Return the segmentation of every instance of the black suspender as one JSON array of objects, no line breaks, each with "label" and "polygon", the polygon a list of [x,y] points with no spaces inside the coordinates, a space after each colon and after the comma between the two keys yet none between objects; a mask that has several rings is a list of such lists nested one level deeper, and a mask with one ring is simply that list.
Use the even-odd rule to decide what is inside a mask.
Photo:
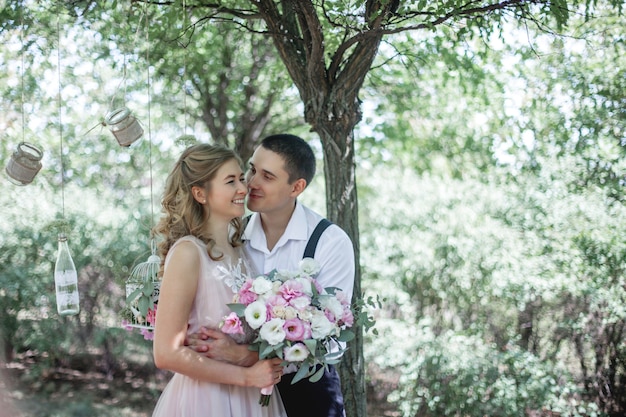
[{"label": "black suspender", "polygon": [[[303,259],[308,257],[310,258],[314,258],[315,253],[318,241],[324,231],[328,227],[332,224],[327,218],[323,218],[317,225],[313,232],[308,241],[303,255]],[[245,228],[249,222],[251,215],[242,218],[244,227]]]},{"label": "black suspender", "polygon": [[303,255],[303,259],[306,258],[314,258],[315,253],[318,241],[324,231],[328,227],[332,224],[327,218],[323,218],[317,225],[309,239]]}]

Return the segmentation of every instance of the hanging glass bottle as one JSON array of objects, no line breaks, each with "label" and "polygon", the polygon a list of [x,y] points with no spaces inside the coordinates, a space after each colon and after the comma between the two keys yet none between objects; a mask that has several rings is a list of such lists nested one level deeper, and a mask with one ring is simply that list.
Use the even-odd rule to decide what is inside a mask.
[{"label": "hanging glass bottle", "polygon": [[57,309],[59,314],[63,316],[71,315],[75,315],[79,313],[79,297],[77,281],[77,272],[68,247],[67,238],[65,234],[61,233],[58,236],[58,252],[54,274],[56,291]]}]

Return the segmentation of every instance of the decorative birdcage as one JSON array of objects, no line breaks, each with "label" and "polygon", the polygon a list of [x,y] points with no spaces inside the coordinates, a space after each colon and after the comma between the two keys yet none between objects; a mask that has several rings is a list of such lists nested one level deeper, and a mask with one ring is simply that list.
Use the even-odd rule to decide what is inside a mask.
[{"label": "decorative birdcage", "polygon": [[126,282],[126,308],[123,314],[124,326],[130,328],[136,328],[140,329],[145,338],[149,338],[147,332],[151,332],[154,327],[160,287],[160,281],[158,278],[158,274],[160,266],[160,258],[155,253],[155,244],[152,240],[152,253],[147,260],[135,266]]}]

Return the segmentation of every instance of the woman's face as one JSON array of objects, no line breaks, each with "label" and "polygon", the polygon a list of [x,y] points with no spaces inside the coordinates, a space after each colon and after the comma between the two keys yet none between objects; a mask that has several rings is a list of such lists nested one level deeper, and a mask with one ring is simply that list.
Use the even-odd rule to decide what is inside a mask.
[{"label": "woman's face", "polygon": [[247,193],[247,189],[244,174],[236,160],[232,159],[221,166],[218,170],[214,178],[209,184],[207,198],[207,204],[210,210],[211,217],[220,217],[228,221],[234,218],[243,216],[245,212],[245,197]]}]

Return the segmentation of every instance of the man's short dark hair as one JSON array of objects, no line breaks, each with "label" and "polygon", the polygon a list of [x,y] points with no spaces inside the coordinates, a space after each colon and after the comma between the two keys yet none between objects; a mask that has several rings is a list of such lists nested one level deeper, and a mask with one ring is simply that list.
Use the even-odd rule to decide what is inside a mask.
[{"label": "man's short dark hair", "polygon": [[307,142],[297,136],[289,134],[278,134],[268,136],[262,140],[260,146],[281,156],[285,162],[285,169],[289,176],[289,184],[301,178],[305,180],[308,186],[311,182],[314,176],[316,169],[316,159],[312,149]]}]

